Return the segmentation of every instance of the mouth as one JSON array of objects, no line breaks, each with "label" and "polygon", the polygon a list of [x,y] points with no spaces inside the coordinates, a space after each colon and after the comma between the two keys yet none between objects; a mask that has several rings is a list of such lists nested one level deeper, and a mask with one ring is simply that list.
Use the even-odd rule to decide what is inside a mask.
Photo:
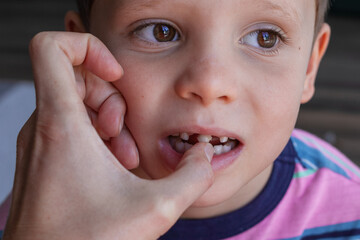
[{"label": "mouth", "polygon": [[187,133],[176,133],[169,136],[168,137],[169,142],[172,148],[178,153],[183,154],[188,150],[194,145],[199,142],[203,142],[212,144],[214,148],[214,155],[218,156],[219,155],[225,154],[230,152],[241,144],[240,141],[234,138],[226,136],[222,136],[204,135],[196,133],[191,134]]}]

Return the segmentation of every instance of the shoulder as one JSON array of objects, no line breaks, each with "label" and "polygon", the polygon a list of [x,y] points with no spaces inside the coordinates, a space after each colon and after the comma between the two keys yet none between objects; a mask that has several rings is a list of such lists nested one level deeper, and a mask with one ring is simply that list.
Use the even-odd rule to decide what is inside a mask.
[{"label": "shoulder", "polygon": [[302,130],[296,129],[292,134],[291,139],[295,150],[297,154],[296,162],[297,166],[296,168],[295,177],[303,177],[307,175],[310,175],[324,171],[334,175],[341,179],[346,179],[355,183],[360,184],[360,168],[357,166],[342,153],[330,144],[311,134]]},{"label": "shoulder", "polygon": [[295,130],[291,137],[291,141],[295,154],[295,168],[291,182],[284,197],[274,211],[270,213],[268,217],[254,228],[247,233],[254,234],[260,230],[272,239],[322,239],[326,237],[331,238],[336,236],[343,239],[347,239],[347,237],[360,237],[360,169],[343,154],[332,146],[317,137],[302,130]]},{"label": "shoulder", "polygon": [[[299,226],[289,225],[287,229],[291,229],[295,232],[298,231],[299,236],[315,236],[320,233],[335,234],[330,236],[334,236],[340,234],[339,236],[344,236],[349,233],[356,231],[356,236],[359,237],[360,229],[360,172],[359,168],[338,150],[326,142],[311,134],[301,130],[295,130],[292,135],[291,140],[297,155],[295,161],[295,172],[291,183],[279,209],[288,221],[295,220],[302,225],[302,229],[296,229]],[[291,215],[285,210],[291,209]]]}]

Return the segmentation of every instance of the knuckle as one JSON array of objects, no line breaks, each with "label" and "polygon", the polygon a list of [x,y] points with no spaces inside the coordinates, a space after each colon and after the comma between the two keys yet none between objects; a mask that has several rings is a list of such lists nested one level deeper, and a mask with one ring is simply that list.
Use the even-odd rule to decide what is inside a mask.
[{"label": "knuckle", "polygon": [[35,35],[30,42],[29,47],[30,54],[32,54],[36,52],[41,49],[50,42],[52,42],[53,38],[53,34],[49,32],[40,32]]},{"label": "knuckle", "polygon": [[35,137],[48,144],[53,143],[57,143],[61,144],[65,142],[70,141],[72,136],[78,134],[76,133],[77,129],[76,126],[73,126],[70,121],[67,117],[60,116],[56,116],[42,112],[38,116],[34,128],[35,133]]},{"label": "knuckle", "polygon": [[54,126],[55,125],[47,122],[42,122],[44,123],[38,123],[37,125],[37,129],[36,131],[39,138],[48,143],[51,142],[58,142],[60,143],[64,141],[66,137],[66,131],[62,130],[60,130]]},{"label": "knuckle", "polygon": [[161,225],[163,228],[162,230],[165,232],[175,223],[178,217],[177,202],[174,200],[168,197],[163,196],[157,198],[156,203],[153,204],[152,209],[153,217],[154,221],[158,222],[160,227]]},{"label": "knuckle", "polygon": [[156,222],[157,226],[161,227],[161,231],[166,232],[176,221],[181,213],[178,203],[175,199],[176,199],[173,193],[166,193],[162,192],[161,194],[152,191],[150,192],[146,191],[146,195],[152,196],[150,199],[145,197],[147,203],[143,205],[145,208],[142,215],[146,221],[151,222]]}]

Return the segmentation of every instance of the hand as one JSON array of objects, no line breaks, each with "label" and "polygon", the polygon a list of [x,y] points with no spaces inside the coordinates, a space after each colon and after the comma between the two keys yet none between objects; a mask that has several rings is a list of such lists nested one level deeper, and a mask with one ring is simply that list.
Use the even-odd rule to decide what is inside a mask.
[{"label": "hand", "polygon": [[17,159],[12,205],[4,236],[5,240],[16,239],[156,239],[170,228],[185,210],[211,186],[213,178],[213,173],[208,160],[212,158],[213,150],[210,144],[198,144],[187,152],[173,175],[160,180],[146,180],[138,178],[126,169],[137,167],[139,161],[135,143],[130,134],[123,126],[123,122],[126,106],[121,94],[111,85],[112,81],[119,80],[122,75],[122,69],[106,47],[97,39],[89,34],[67,33],[40,33],[30,43],[30,51],[33,64],[37,101],[37,108],[21,131],[18,138]]}]

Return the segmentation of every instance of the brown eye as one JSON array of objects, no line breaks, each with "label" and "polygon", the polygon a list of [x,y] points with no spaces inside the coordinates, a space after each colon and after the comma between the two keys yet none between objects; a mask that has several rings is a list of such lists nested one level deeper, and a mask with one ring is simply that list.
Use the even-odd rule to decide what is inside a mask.
[{"label": "brown eye", "polygon": [[157,24],[154,26],[153,33],[153,34],[155,38],[158,42],[166,42],[173,41],[177,34],[177,31],[172,27],[168,25],[162,24]]},{"label": "brown eye", "polygon": [[258,35],[257,40],[260,47],[265,48],[272,48],[277,44],[278,40],[278,35],[276,32],[270,31],[266,31],[262,30],[258,32]]}]

